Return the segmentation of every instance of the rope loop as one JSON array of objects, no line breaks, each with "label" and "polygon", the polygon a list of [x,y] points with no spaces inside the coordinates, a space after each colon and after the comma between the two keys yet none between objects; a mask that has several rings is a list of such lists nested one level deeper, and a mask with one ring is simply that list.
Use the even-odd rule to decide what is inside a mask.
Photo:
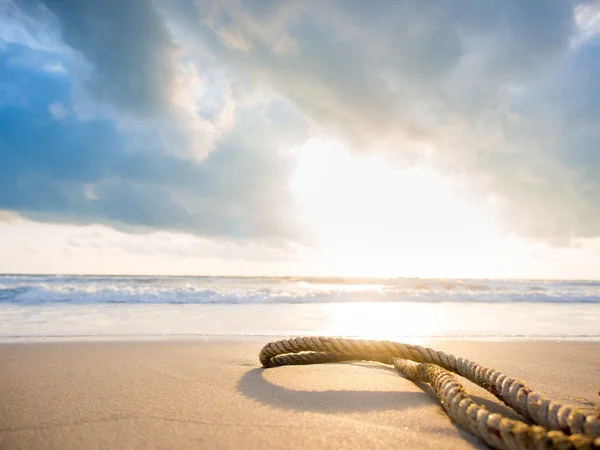
[{"label": "rope loop", "polygon": [[[480,438],[489,446],[496,449],[555,449],[600,450],[600,414],[586,414],[572,407],[547,398],[534,391],[522,382],[509,377],[494,369],[484,367],[472,361],[420,346],[382,340],[367,340],[309,336],[271,342],[264,346],[259,355],[260,362],[264,368],[288,365],[299,365],[364,360],[393,365],[400,374],[411,380],[431,384],[443,408],[453,422]],[[507,418],[499,414],[488,413],[485,407],[474,402],[454,374],[458,374],[490,392],[523,417],[522,421]]]}]

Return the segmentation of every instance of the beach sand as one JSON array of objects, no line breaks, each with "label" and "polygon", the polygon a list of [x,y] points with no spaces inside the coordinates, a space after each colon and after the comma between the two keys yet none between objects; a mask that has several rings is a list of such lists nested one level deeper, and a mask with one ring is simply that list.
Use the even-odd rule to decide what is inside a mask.
[{"label": "beach sand", "polygon": [[[255,339],[214,338],[202,341],[20,343],[0,345],[0,449],[35,448],[53,449],[136,448],[319,448],[486,448],[483,444],[452,424],[429,389],[407,381],[385,366],[365,363],[283,367],[265,370],[260,368],[257,357],[260,349],[271,338]],[[572,341],[473,342],[474,341],[422,341],[424,345],[471,359],[523,380],[532,387],[551,397],[577,404],[585,399],[596,402],[600,381],[600,343]],[[508,411],[489,394],[468,384],[476,399],[495,412]]]}]

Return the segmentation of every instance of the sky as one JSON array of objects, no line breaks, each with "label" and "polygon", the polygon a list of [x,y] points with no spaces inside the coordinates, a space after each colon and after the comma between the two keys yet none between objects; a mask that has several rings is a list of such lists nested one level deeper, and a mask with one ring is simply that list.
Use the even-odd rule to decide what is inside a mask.
[{"label": "sky", "polygon": [[0,273],[76,273],[222,275],[303,275],[389,277],[600,278],[600,82],[600,16],[600,1],[540,0],[401,0],[311,0],[282,2],[269,0],[142,0],[131,2],[112,0],[0,0]]}]

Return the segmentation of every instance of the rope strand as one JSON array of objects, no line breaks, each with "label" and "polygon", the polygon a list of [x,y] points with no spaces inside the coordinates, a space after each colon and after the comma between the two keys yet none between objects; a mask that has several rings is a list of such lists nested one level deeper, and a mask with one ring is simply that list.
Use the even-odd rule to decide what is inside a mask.
[{"label": "rope strand", "polygon": [[[480,438],[490,446],[497,449],[600,449],[600,417],[596,415],[587,415],[571,407],[549,399],[534,391],[521,382],[493,369],[482,366],[472,361],[420,346],[388,341],[363,340],[313,336],[296,338],[272,342],[264,346],[259,355],[260,363],[266,368],[285,365],[316,364],[345,361],[368,360],[393,365],[400,374],[412,380],[431,384],[444,409],[453,421]],[[458,374],[489,391],[534,425],[490,413],[482,406],[475,403],[451,372]]]}]

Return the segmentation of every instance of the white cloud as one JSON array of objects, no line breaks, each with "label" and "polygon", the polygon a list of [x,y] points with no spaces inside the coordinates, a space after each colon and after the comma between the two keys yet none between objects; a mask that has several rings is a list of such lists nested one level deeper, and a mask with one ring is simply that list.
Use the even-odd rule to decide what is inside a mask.
[{"label": "white cloud", "polygon": [[[66,3],[53,0],[42,0],[44,4],[59,24],[56,28],[65,44],[70,47],[73,70],[72,101],[73,109],[81,120],[89,121],[95,117],[116,120],[121,128],[149,135],[154,134],[166,150],[181,157],[202,160],[213,150],[217,141],[233,127],[233,119],[236,106],[227,77],[213,73],[213,67],[204,67],[199,71],[201,61],[188,51],[184,43],[174,41],[164,16],[148,1],[123,4],[114,0],[99,2],[92,0],[80,0]],[[220,108],[210,118],[199,113],[207,97],[214,97],[215,92],[208,92],[203,86],[214,76],[220,76],[219,84],[211,83],[208,89],[215,89],[224,100],[214,108]],[[49,65],[47,69],[61,69],[65,67]]]},{"label": "white cloud", "polygon": [[48,106],[48,111],[54,120],[60,121],[64,119],[70,115],[70,111],[60,102],[54,102]]},{"label": "white cloud", "polygon": [[[165,232],[138,234],[120,232],[102,225],[75,226],[36,223],[16,217],[11,221],[0,220],[0,273],[56,273],[168,275],[204,275],[311,276],[327,274],[348,275],[341,270],[340,261],[330,255],[295,246],[276,248],[258,243],[238,243],[226,240],[200,238],[189,234]],[[446,261],[437,261],[433,268],[430,258],[407,260],[399,255],[396,264],[397,273],[407,276],[473,276],[474,272],[486,277],[512,278],[561,278],[600,279],[600,240],[581,240],[572,248],[557,249],[547,245],[526,243],[517,239],[508,239],[494,257],[479,258],[468,267],[456,267],[451,257]]]},{"label": "white cloud", "polygon": [[[427,163],[439,172],[470,179],[473,198],[479,196],[482,208],[491,208],[507,232],[555,243],[600,234],[598,183],[594,170],[600,170],[600,161],[593,157],[591,143],[598,139],[595,106],[598,44],[595,38],[598,2],[588,2],[578,5],[560,0],[523,2],[516,0],[498,3],[491,1],[457,3],[409,1],[335,2],[319,3],[327,13],[310,1],[284,13],[272,7],[267,14],[253,2],[203,2],[199,10],[204,26],[196,37],[231,68],[271,87],[297,105],[313,123],[315,133],[334,135],[358,152],[383,152],[390,162],[404,166]],[[281,53],[273,44],[284,38],[294,46]],[[573,38],[584,33],[587,40],[576,48],[571,45]],[[486,199],[503,199],[491,206]]]},{"label": "white cloud", "polygon": [[[282,54],[293,52],[297,49],[295,41],[290,35],[287,28],[288,21],[295,19],[306,7],[307,1],[303,6],[302,2],[276,2],[268,1],[254,3],[251,7],[256,9],[253,13],[247,8],[248,4],[237,0],[216,0],[197,4],[203,13],[203,22],[213,30],[228,47],[238,51],[247,51],[253,48],[256,41],[267,46],[275,53]],[[224,24],[222,19],[225,14],[228,20]]]},{"label": "white cloud", "polygon": [[575,8],[575,19],[579,32],[576,36],[573,43],[579,45],[588,40],[592,39],[600,33],[600,1],[596,0],[596,1],[578,4]]},{"label": "white cloud", "polygon": [[[597,152],[600,93],[595,80],[599,74],[597,30],[599,2],[573,3],[562,0],[516,0],[449,3],[445,1],[295,2],[243,1],[163,2],[71,1],[44,0],[45,22],[54,24],[45,35],[37,36],[25,17],[3,35],[12,42],[27,42],[32,48],[56,31],[73,54],[71,111],[81,118],[108,118],[128,135],[135,149],[143,148],[150,159],[161,151],[189,161],[203,179],[180,186],[173,175],[160,184],[139,174],[110,174],[120,183],[98,182],[92,193],[102,202],[124,193],[150,218],[145,206],[155,200],[177,219],[164,220],[160,213],[152,226],[196,228],[199,235],[225,229],[231,234],[297,239],[300,220],[285,188],[294,167],[287,151],[307,138],[304,123],[309,122],[310,134],[336,139],[358,154],[382,154],[386,162],[400,166],[424,165],[446,177],[465,181],[464,196],[475,199],[504,225],[504,232],[555,243],[600,235],[600,185],[596,176],[600,163]],[[129,224],[143,221],[123,211],[93,211]],[[65,119],[68,110],[59,102],[48,107],[55,120]],[[278,101],[294,114],[263,111]],[[89,189],[76,190],[90,200]]]},{"label": "white cloud", "polygon": [[55,19],[43,5],[31,3],[27,4],[23,7],[17,2],[10,0],[0,0],[0,42],[23,45],[33,50],[39,51],[64,53],[68,48],[61,44],[57,31]]},{"label": "white cloud", "polygon": [[62,74],[66,74],[68,72],[65,66],[59,62],[51,62],[43,65],[43,70],[50,73]]},{"label": "white cloud", "polygon": [[0,220],[0,245],[4,249],[0,256],[0,273],[58,273],[195,275],[281,275],[310,270],[312,252],[296,246],[274,247],[264,243],[250,242],[241,243],[225,239],[215,239],[201,238],[190,234],[166,232],[138,233],[126,233],[101,225],[82,226],[62,224],[42,224],[19,218],[9,221]]}]

